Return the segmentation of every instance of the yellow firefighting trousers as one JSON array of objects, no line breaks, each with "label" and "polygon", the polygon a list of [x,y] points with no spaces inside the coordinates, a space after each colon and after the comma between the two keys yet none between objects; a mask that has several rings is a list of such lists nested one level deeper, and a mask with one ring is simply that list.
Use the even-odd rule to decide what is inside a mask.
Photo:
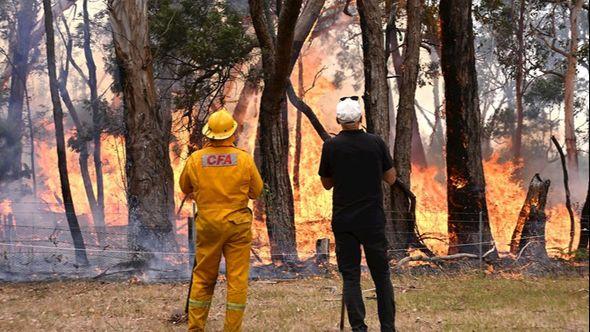
[{"label": "yellow firefighting trousers", "polygon": [[241,327],[246,303],[249,269],[250,252],[252,236],[251,231],[251,221],[247,219],[236,221],[229,220],[223,221],[206,221],[197,216],[196,227],[197,234],[196,253],[196,259],[197,263],[193,271],[193,281],[189,301],[189,331],[204,331],[218,273],[221,256],[224,256],[226,264],[227,293],[226,312],[224,327],[225,332],[241,331]]}]

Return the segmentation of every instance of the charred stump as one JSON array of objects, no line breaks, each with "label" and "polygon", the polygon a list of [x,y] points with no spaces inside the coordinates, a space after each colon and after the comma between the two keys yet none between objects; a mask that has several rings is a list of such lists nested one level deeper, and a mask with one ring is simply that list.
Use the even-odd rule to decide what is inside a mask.
[{"label": "charred stump", "polygon": [[536,206],[533,205],[530,210],[529,214],[526,219],[524,225],[521,238],[518,247],[519,257],[523,257],[526,259],[541,261],[548,259],[545,243],[545,232],[546,218],[545,214],[542,210],[538,210]]},{"label": "charred stump", "polygon": [[545,228],[546,218],[544,213],[548,192],[550,185],[550,180],[543,180],[539,174],[535,174],[530,182],[526,198],[519,215],[515,229],[513,233],[510,245],[510,250],[512,254],[524,254],[541,258],[547,258],[547,253],[545,247]]}]

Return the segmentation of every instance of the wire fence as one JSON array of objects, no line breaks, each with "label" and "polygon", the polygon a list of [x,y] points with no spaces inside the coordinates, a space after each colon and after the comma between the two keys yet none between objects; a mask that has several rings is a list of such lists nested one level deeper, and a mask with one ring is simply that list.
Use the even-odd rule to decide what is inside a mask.
[{"label": "wire fence", "polygon": [[[195,235],[192,218],[180,218],[173,221],[172,225],[164,227],[113,225],[99,227],[88,225],[80,226],[76,228],[83,236],[89,265],[83,266],[76,261],[76,251],[71,235],[72,228],[67,225],[65,215],[57,213],[51,219],[32,208],[14,214],[0,215],[0,280],[28,280],[66,278],[90,278],[107,275],[112,271],[143,271],[145,278],[152,281],[167,280],[184,280],[189,278],[194,255]],[[396,236],[417,236],[427,248],[440,254],[455,248],[470,247],[481,258],[492,247],[496,249],[510,246],[510,237],[492,233],[484,213],[470,213],[456,214],[460,219],[443,218],[423,221],[425,214],[417,218],[416,225],[393,230]],[[276,259],[333,262],[335,249],[333,243],[323,249],[309,244],[321,238],[331,237],[328,220],[322,220],[323,227],[322,231],[310,231],[302,236],[298,235],[298,243],[290,250],[281,251],[271,250],[269,242],[282,243],[290,240],[282,227],[255,222],[254,226],[262,236],[254,241],[251,261],[255,267],[267,267]],[[149,255],[154,258],[148,267],[137,267],[131,263],[133,257],[145,255],[145,251],[131,250],[129,240],[144,228],[153,231],[164,231],[173,233],[174,245],[172,250],[150,250]],[[392,211],[386,211],[387,223],[402,226],[407,222],[414,223],[414,218],[392,218]],[[545,241],[545,234],[537,236],[525,236],[519,240]],[[407,248],[394,248],[389,250],[390,255],[408,252]],[[563,252],[564,247],[547,247],[549,251]],[[314,222],[300,223],[298,232],[305,231],[306,225]],[[449,227],[455,227],[452,240],[448,232]],[[269,232],[273,237],[273,241],[268,240]]]}]

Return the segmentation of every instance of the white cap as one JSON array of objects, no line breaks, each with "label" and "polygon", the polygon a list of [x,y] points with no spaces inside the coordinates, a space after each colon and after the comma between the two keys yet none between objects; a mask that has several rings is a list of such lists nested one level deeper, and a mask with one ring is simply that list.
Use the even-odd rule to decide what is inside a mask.
[{"label": "white cap", "polygon": [[337,104],[336,116],[340,123],[352,123],[360,120],[362,115],[361,108],[360,104],[358,100],[354,100],[350,98],[346,98]]}]

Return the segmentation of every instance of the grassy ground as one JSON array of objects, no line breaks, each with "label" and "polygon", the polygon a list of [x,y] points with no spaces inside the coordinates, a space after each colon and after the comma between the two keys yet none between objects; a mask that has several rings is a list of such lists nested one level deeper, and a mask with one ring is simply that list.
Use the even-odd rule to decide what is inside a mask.
[{"label": "grassy ground", "polygon": [[[554,330],[589,331],[589,312],[588,277],[573,277],[535,278],[506,275],[501,276],[473,273],[459,276],[395,276],[398,330],[405,331],[455,330],[460,331],[489,330]],[[0,284],[0,331],[185,331],[186,324],[174,325],[168,320],[172,312],[183,307],[187,284],[146,284],[127,282],[109,283],[76,281],[20,284]],[[255,281],[251,283],[250,297],[244,327],[244,331],[337,331],[340,310],[339,279],[318,278],[284,282]],[[223,300],[225,284],[220,283],[210,315],[208,330],[217,331],[222,329],[224,309]],[[366,291],[367,321],[372,330],[378,330],[374,294]],[[371,280],[364,278],[364,289],[372,288]]]}]

